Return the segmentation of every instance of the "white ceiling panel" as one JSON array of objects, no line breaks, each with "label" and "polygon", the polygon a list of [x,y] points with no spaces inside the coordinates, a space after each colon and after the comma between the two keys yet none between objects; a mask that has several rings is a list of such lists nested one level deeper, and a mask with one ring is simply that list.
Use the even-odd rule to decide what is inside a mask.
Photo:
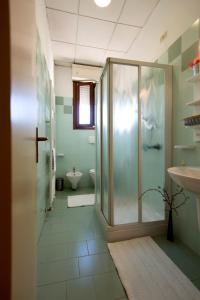
[{"label": "white ceiling panel", "polygon": [[109,50],[123,51],[127,51],[131,45],[132,41],[134,40],[138,33],[139,33],[140,29],[135,27],[119,24],[118,24],[112,37],[111,41],[109,45]]},{"label": "white ceiling panel", "polygon": [[90,16],[94,18],[96,18],[111,21],[117,21],[118,18],[124,2],[126,0],[115,0],[111,1],[111,4],[107,7],[101,8],[97,6],[94,2],[94,0],[80,0],[80,7],[79,12],[81,15]]},{"label": "white ceiling panel", "polygon": [[54,57],[56,60],[60,60],[64,61],[72,62],[74,61],[75,49],[75,45],[71,44],[68,44],[60,42],[52,42],[53,53]]},{"label": "white ceiling panel", "polygon": [[78,63],[98,65],[103,65],[104,62],[105,50],[88,47],[81,46],[77,46],[76,50],[76,54],[75,61]]},{"label": "white ceiling panel", "polygon": [[[105,61],[106,57],[111,57],[126,58],[136,60],[154,61],[199,17],[200,5],[200,0],[112,0],[111,4],[106,8],[98,8],[92,0],[46,0],[47,6],[52,8],[47,8],[48,19],[51,36],[52,41],[63,41],[67,43],[57,43],[52,42],[53,46],[54,56],[57,62],[72,61],[76,59],[78,63],[93,64],[98,65]],[[165,39],[161,44],[160,39],[161,35],[166,32],[168,33]],[[66,13],[58,10],[68,11]],[[134,27],[138,27],[138,31]]]},{"label": "white ceiling panel", "polygon": [[[148,22],[147,26],[145,26],[127,54],[130,59],[142,60],[147,61],[154,61],[162,55],[176,39],[182,35],[184,31],[188,29],[197,18],[199,18],[200,4],[200,0],[191,0],[190,2],[187,0],[181,0],[181,6],[179,0],[168,1],[170,0],[162,0],[156,8],[150,18]],[[160,37],[167,31],[167,37],[161,44]],[[177,20],[177,15],[178,17],[178,23]]]},{"label": "white ceiling panel", "polygon": [[62,10],[68,12],[74,13],[78,13],[78,10],[79,0],[46,0],[46,5],[47,7]]},{"label": "white ceiling panel", "polygon": [[117,58],[124,58],[124,52],[109,51],[106,51],[105,56],[105,61],[108,57]]},{"label": "white ceiling panel", "polygon": [[142,27],[144,24],[147,18],[152,11],[155,6],[159,1],[157,0],[126,0],[126,3],[124,7],[123,11],[119,20],[120,23],[123,23],[131,25],[140,26]]},{"label": "white ceiling panel", "polygon": [[77,39],[77,43],[83,45],[95,47],[100,48],[107,48],[109,42],[111,38],[113,30],[114,30],[114,23],[103,21],[98,20],[85,17],[79,17],[78,32]]},{"label": "white ceiling panel", "polygon": [[50,32],[52,40],[62,41],[70,43],[75,43],[76,39],[77,23],[77,15],[74,15],[57,11],[51,9],[47,9],[47,13],[49,24]]}]

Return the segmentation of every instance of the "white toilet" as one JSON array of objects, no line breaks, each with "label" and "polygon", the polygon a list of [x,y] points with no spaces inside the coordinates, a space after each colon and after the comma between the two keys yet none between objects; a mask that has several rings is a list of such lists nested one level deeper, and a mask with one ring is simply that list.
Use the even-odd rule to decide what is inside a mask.
[{"label": "white toilet", "polygon": [[96,176],[95,171],[95,169],[90,169],[89,172],[90,175],[93,183],[95,185]]},{"label": "white toilet", "polygon": [[83,174],[81,172],[77,171],[72,171],[67,173],[66,172],[66,176],[69,181],[71,184],[72,189],[75,190],[77,189],[78,185],[79,182]]}]

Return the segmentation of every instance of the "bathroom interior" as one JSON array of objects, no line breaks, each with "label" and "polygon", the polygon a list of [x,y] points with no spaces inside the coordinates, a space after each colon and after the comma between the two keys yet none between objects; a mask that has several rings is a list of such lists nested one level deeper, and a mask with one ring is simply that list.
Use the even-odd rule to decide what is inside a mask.
[{"label": "bathroom interior", "polygon": [[[48,19],[55,53],[54,62],[54,91],[50,93],[51,102],[53,135],[51,141],[54,173],[51,184],[51,198],[46,205],[48,211],[45,217],[41,209],[41,195],[38,201],[38,258],[39,262],[38,275],[38,300],[94,300],[136,299],[137,294],[140,300],[152,299],[156,300],[167,299],[200,299],[200,167],[200,134],[199,127],[200,99],[200,20],[196,17],[181,29],[168,44],[167,30],[160,38],[160,53],[156,56],[141,55],[141,59],[124,55],[119,51],[107,51],[103,63],[92,62],[85,48],[86,58],[76,63],[70,61],[66,54],[64,60],[65,48],[60,50],[53,26],[55,20],[51,14],[63,9],[54,7],[54,1],[47,0]],[[180,190],[176,208],[172,207],[173,231],[171,238],[166,238],[169,231],[169,207],[166,198],[161,197],[164,188],[165,196],[176,194]],[[148,284],[148,277],[154,266],[144,257],[150,255],[146,249],[148,245],[154,249],[158,260],[153,275],[157,286]],[[41,50],[37,60],[43,73],[49,67]],[[167,281],[159,266],[163,262],[171,280]],[[149,271],[145,276],[140,261],[145,261],[145,269]],[[162,298],[162,288],[171,291]],[[91,85],[94,89],[93,106],[91,100]],[[48,123],[44,129],[40,122],[39,130],[48,131]],[[41,80],[49,82],[49,74],[45,75]],[[45,155],[40,161],[38,168],[45,163]],[[44,85],[40,85],[39,99],[43,92]],[[148,286],[142,293],[141,285]],[[76,94],[76,85],[79,89],[78,98]],[[154,261],[154,257],[149,256],[149,260]],[[135,266],[135,274],[131,269]],[[164,283],[159,277],[165,278]],[[134,258],[131,253],[136,253]]]}]

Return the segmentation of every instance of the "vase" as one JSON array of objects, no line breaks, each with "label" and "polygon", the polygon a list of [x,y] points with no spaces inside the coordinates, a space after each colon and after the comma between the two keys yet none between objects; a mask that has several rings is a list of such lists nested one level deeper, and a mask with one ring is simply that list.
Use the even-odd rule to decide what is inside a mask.
[{"label": "vase", "polygon": [[169,211],[168,222],[167,236],[167,240],[172,241],[174,241],[173,227],[173,223],[172,210]]},{"label": "vase", "polygon": [[195,64],[192,66],[193,76],[195,76],[199,74],[200,70],[200,64],[198,63],[196,64]]}]

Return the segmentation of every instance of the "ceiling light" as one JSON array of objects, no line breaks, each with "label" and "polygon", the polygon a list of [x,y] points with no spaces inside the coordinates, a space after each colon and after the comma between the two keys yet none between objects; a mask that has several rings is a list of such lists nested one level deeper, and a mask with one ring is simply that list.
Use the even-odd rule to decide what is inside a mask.
[{"label": "ceiling light", "polygon": [[100,7],[107,7],[111,2],[111,0],[94,0],[95,4]]}]

